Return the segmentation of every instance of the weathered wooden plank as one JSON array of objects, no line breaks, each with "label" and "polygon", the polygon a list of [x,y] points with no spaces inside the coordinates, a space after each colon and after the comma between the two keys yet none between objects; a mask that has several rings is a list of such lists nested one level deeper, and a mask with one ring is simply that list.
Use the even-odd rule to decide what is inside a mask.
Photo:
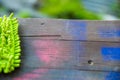
[{"label": "weathered wooden plank", "polygon": [[79,40],[96,41],[112,41],[119,42],[120,40],[120,22],[119,20],[113,21],[87,21],[83,20],[85,21],[75,20],[70,20],[54,19],[41,19],[37,18],[33,19],[29,18],[30,19],[19,19],[20,25],[20,35],[23,36],[53,36],[58,38],[56,39],[73,40]]},{"label": "weathered wooden plank", "polygon": [[0,74],[0,79],[5,80],[119,80],[120,78],[120,72],[105,72],[91,71],[87,71],[73,70],[65,69],[67,70],[57,69],[49,69],[35,68],[36,69],[30,68],[21,68],[11,74],[3,75],[5,74]]},{"label": "weathered wooden plank", "polygon": [[20,30],[21,42],[21,49],[22,47],[21,60],[22,60],[21,67],[14,71],[13,73],[5,75],[6,74],[0,74],[0,80],[52,80],[119,80],[120,78],[120,41],[119,43],[120,37],[120,25],[119,21],[91,21],[61,20],[51,19],[53,20],[47,19],[19,19],[20,25],[19,32]]},{"label": "weathered wooden plank", "polygon": [[[22,46],[23,54],[22,58],[23,60],[22,65],[26,66],[26,68],[28,67],[35,68],[39,68],[37,67],[43,68],[47,68],[64,69],[74,69],[89,70],[93,70],[110,71],[119,71],[120,69],[120,56],[119,58],[120,53],[120,43],[115,43],[109,42],[103,43],[105,42],[89,42],[73,41],[55,40],[50,40],[42,39],[39,37],[22,37]],[[87,61],[91,60],[93,61],[93,65]],[[118,49],[119,51],[117,52],[116,53],[115,49]],[[107,51],[106,52],[106,53],[103,52]]]},{"label": "weathered wooden plank", "polygon": [[52,35],[61,35],[62,27],[60,27],[65,25],[63,23],[66,21],[56,21],[44,19],[34,18],[36,19],[19,19],[20,27],[20,35],[23,36],[37,36]]}]

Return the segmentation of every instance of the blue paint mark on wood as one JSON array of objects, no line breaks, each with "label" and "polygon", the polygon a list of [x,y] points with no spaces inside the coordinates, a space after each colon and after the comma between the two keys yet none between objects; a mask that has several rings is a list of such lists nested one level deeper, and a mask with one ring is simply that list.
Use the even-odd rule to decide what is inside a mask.
[{"label": "blue paint mark on wood", "polygon": [[120,72],[111,72],[106,76],[105,80],[120,80]]},{"label": "blue paint mark on wood", "polygon": [[109,61],[109,60],[114,61],[120,61],[120,47],[103,47],[102,49],[101,47],[101,52],[104,60]]},{"label": "blue paint mark on wood", "polygon": [[69,34],[75,39],[82,40],[86,40],[86,36],[87,38],[86,33],[86,27],[87,25],[85,21],[80,21],[82,22],[78,21],[80,22],[76,21],[69,21],[69,24],[66,26],[68,26],[67,29],[68,32],[69,30]]},{"label": "blue paint mark on wood", "polygon": [[103,28],[98,30],[99,36],[99,37],[104,38],[112,38],[116,37],[117,38],[118,37],[119,39],[120,35],[120,30],[118,30],[114,28],[115,29],[111,28],[107,28],[109,29]]}]

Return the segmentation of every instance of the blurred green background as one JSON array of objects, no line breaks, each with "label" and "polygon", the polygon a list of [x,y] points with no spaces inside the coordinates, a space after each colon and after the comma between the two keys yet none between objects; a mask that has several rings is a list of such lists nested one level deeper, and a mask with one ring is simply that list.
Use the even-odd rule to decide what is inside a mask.
[{"label": "blurred green background", "polygon": [[91,20],[115,20],[120,18],[120,0],[0,0],[0,16],[7,15],[8,15],[12,12],[14,12],[15,16],[21,18],[51,18],[68,19],[74,19]]}]

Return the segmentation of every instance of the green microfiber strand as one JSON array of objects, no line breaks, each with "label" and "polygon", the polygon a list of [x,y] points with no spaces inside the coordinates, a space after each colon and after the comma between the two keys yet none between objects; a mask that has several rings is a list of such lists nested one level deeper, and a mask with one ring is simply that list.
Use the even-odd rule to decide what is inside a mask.
[{"label": "green microfiber strand", "polygon": [[15,68],[20,66],[20,61],[21,63],[20,56],[21,49],[20,46],[20,41],[18,33],[18,28],[19,24],[17,18],[15,18],[13,17],[13,13],[10,13],[12,14],[8,17],[5,16],[1,17],[0,18],[0,74],[1,72],[5,73],[9,73],[13,71],[14,71]]}]

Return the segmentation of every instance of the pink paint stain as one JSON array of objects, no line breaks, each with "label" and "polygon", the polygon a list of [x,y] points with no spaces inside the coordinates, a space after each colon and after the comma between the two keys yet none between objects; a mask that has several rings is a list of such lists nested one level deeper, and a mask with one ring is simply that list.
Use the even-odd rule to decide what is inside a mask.
[{"label": "pink paint stain", "polygon": [[[59,65],[58,66],[60,65],[60,60],[59,62],[60,59],[56,59],[61,57],[59,56],[64,55],[60,52],[64,51],[64,49],[60,43],[56,43],[56,42],[51,40],[47,40],[43,41],[44,40],[40,41],[42,40],[35,40],[35,42],[34,40],[32,44],[35,48],[35,52],[37,55],[40,61],[41,61],[45,64]],[[15,78],[12,80],[28,80],[33,79],[33,80],[37,78],[39,78],[43,76],[45,76],[43,75],[49,71],[46,69],[36,69],[31,72]],[[62,61],[69,60],[69,57],[68,59],[66,58],[61,58],[64,60],[61,60]],[[52,64],[53,63],[55,64]]]},{"label": "pink paint stain", "polygon": [[44,76],[44,74],[49,70],[45,69],[36,69],[31,72],[18,77],[12,79],[15,80],[31,80],[32,79],[33,80],[37,78],[39,78],[43,76]]},{"label": "pink paint stain", "polygon": [[[62,46],[59,45],[61,44],[56,43],[53,41],[45,40],[47,41],[41,41],[37,40],[39,41],[34,41],[34,43],[33,43],[35,47],[36,51],[36,53],[41,61],[47,64],[52,63],[52,61],[54,61],[55,56],[56,58],[60,56],[62,51]],[[40,50],[41,47],[43,50]],[[53,57],[54,57],[54,58],[53,59]]]}]

